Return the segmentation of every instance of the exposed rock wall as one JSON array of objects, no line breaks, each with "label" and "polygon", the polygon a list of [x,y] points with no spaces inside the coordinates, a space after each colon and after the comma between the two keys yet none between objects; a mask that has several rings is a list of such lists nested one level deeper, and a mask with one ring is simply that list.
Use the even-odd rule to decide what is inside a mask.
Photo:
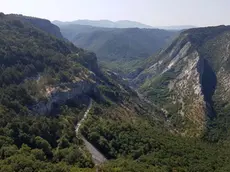
[{"label": "exposed rock wall", "polygon": [[217,81],[215,73],[209,63],[205,58],[201,57],[199,52],[193,48],[191,42],[185,42],[182,40],[178,40],[178,42],[174,43],[174,47],[170,47],[167,51],[159,55],[161,56],[160,60],[153,64],[143,72],[139,75],[135,82],[139,84],[144,81],[150,84],[143,84],[140,90],[148,90],[143,92],[148,98],[148,91],[152,89],[156,83],[152,85],[151,83],[154,83],[156,78],[164,78],[168,73],[172,73],[172,77],[168,78],[166,83],[168,83],[166,87],[164,82],[161,88],[167,87],[164,89],[167,90],[169,95],[163,103],[157,105],[167,110],[170,114],[167,120],[172,121],[176,127],[180,125],[179,130],[181,134],[187,135],[196,136],[200,135],[205,128],[207,117],[215,117],[215,112],[213,108],[212,109],[213,104],[212,97],[215,91]]},{"label": "exposed rock wall", "polygon": [[56,87],[49,87],[45,90],[47,90],[47,101],[44,101],[40,102],[33,107],[33,110],[40,114],[47,114],[51,112],[54,107],[55,106],[59,106],[65,104],[66,101],[72,99],[76,99],[80,96],[81,96],[81,100],[79,100],[79,104],[85,103],[83,101],[83,97],[87,98],[88,97],[90,96],[99,98],[103,99],[102,98],[99,91],[96,86],[96,83],[91,82],[87,80],[82,80],[77,82],[65,85],[65,89],[64,87],[63,89],[58,86]]}]

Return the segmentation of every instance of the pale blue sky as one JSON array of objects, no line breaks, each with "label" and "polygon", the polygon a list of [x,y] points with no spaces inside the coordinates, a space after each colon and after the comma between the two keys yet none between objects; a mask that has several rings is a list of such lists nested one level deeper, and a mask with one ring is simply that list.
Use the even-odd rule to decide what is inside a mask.
[{"label": "pale blue sky", "polygon": [[183,25],[189,25],[204,26],[211,25],[230,24],[230,0],[1,0],[0,11],[6,13],[18,13],[26,15],[49,19],[50,20],[55,20],[70,21],[80,19],[90,19],[92,20],[107,19],[115,21],[120,20],[130,20],[137,21],[154,26]]}]

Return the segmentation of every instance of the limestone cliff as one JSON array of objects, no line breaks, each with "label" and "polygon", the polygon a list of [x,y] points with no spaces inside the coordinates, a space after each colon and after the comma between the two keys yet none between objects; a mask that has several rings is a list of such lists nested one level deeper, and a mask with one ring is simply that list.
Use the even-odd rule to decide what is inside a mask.
[{"label": "limestone cliff", "polygon": [[[44,90],[40,90],[41,94],[43,94],[43,95],[45,99],[44,101],[40,101],[32,107],[32,110],[40,114],[42,114],[57,113],[54,111],[58,111],[60,106],[61,106],[67,103],[67,101],[72,100],[76,102],[78,104],[86,104],[89,99],[89,97],[93,97],[98,100],[102,100],[103,98],[98,88],[97,87],[95,79],[95,74],[93,73],[89,73],[91,74],[85,77],[86,78],[82,78],[76,77],[72,82],[68,83],[53,85],[45,85]],[[39,84],[40,80],[37,80],[38,84]]]},{"label": "limestone cliff", "polygon": [[[222,118],[219,113],[229,104],[228,101],[230,97],[229,82],[229,55],[230,27],[226,26],[218,26],[220,27],[215,27],[192,29],[184,32],[167,48],[157,55],[152,57],[151,61],[145,70],[140,73],[133,81],[132,84],[138,88],[142,93],[154,103],[165,109],[169,112],[167,117],[170,122],[175,126],[175,130],[180,132],[183,135],[198,136],[200,135],[209,128],[210,121],[217,121]],[[216,106],[218,106],[219,109],[217,113]]]}]

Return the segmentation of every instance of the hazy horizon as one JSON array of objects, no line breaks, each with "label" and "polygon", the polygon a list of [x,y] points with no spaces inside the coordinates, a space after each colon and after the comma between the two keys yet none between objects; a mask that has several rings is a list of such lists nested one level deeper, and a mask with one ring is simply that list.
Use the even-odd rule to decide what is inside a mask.
[{"label": "hazy horizon", "polygon": [[230,10],[228,9],[230,5],[230,1],[226,0],[194,0],[189,2],[182,0],[118,0],[114,1],[104,0],[96,0],[98,1],[86,0],[82,1],[78,0],[64,0],[66,1],[58,0],[22,0],[15,2],[15,0],[1,0],[0,11],[7,14],[13,13],[48,19],[52,21],[56,20],[63,21],[86,20],[108,20],[112,21],[127,20],[134,21],[153,26],[165,26],[186,25],[201,26],[224,25],[230,25],[230,20],[226,17],[230,15]]}]

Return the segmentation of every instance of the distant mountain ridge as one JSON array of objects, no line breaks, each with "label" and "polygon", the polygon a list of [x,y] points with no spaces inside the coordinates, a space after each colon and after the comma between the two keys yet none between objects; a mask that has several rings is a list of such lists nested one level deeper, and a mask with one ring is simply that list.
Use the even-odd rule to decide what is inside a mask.
[{"label": "distant mountain ridge", "polygon": [[122,20],[114,22],[109,20],[77,20],[69,22],[64,22],[56,20],[52,22],[53,23],[60,26],[61,25],[78,24],[82,25],[86,25],[98,27],[116,28],[153,28],[152,26],[144,24],[139,22],[126,20]]},{"label": "distant mountain ridge", "polygon": [[193,28],[197,28],[197,26],[191,25],[172,25],[170,26],[158,26],[157,28],[168,30],[184,30]]},{"label": "distant mountain ridge", "polygon": [[62,35],[67,39],[71,41],[79,34],[85,33],[89,33],[100,30],[103,31],[107,31],[117,29],[119,28],[113,28],[97,27],[88,25],[72,24],[67,24],[69,25],[65,24],[67,25],[58,25],[61,30]]},{"label": "distant mountain ridge", "polygon": [[135,65],[145,58],[158,51],[169,43],[178,33],[175,31],[157,29],[133,28],[111,28],[97,27],[85,25],[73,24],[67,25],[59,25],[61,32],[65,38],[72,42],[77,46],[92,51],[96,53],[100,62],[104,64],[105,66],[118,72],[119,71],[127,74],[131,72],[135,71],[133,65]]},{"label": "distant mountain ridge", "polygon": [[160,49],[166,45],[174,35],[176,33],[158,29],[149,29],[129,28],[126,29],[116,29],[102,30],[98,30],[88,33],[81,33],[74,37],[72,41],[75,45],[95,52],[98,56],[99,59],[107,59],[113,60],[121,58],[128,58],[147,57]]},{"label": "distant mountain ridge", "polygon": [[177,25],[159,26],[153,26],[144,24],[139,22],[126,20],[122,20],[114,22],[109,20],[81,20],[69,21],[63,22],[65,21],[54,20],[56,21],[51,22],[59,26],[78,25],[90,26],[108,28],[146,28],[153,29],[155,28],[167,30],[184,30],[194,28],[198,27],[197,26],[191,25]]}]

